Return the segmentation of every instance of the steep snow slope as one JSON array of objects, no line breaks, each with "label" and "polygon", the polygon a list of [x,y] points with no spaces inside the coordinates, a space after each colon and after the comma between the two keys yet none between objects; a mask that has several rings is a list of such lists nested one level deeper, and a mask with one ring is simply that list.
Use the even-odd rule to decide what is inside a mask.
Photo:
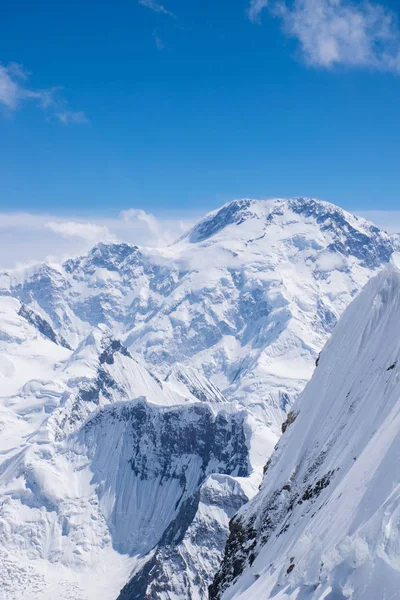
[{"label": "steep snow slope", "polygon": [[217,403],[226,402],[226,400],[218,388],[199,371],[187,365],[177,364],[171,370],[168,374],[165,380],[168,384],[176,390],[181,390],[181,394],[186,394],[189,389],[193,397],[201,401],[206,401],[210,402],[212,400]]},{"label": "steep snow slope", "polygon": [[70,353],[66,348],[55,343],[57,337],[54,333],[54,340],[50,340],[48,335],[44,335],[32,320],[25,317],[24,308],[17,299],[0,296],[0,351],[1,355],[0,366],[0,378],[2,394],[7,395],[15,393],[19,389],[21,382],[31,377],[51,377],[54,363],[67,358]]},{"label": "steep snow slope", "polygon": [[246,199],[232,202],[207,216],[179,241],[168,248],[153,251],[123,244],[99,244],[87,256],[67,261],[63,266],[45,265],[19,272],[4,273],[1,278],[2,287],[47,319],[55,330],[74,348],[98,323],[108,324],[116,336],[164,377],[177,362],[195,367],[222,390],[225,396],[236,399],[247,405],[256,404],[261,418],[269,423],[276,436],[292,400],[311,376],[315,359],[341,313],[353,297],[375,271],[388,262],[393,249],[392,239],[372,225],[330,204],[312,199],[298,198],[287,200],[258,201]]},{"label": "steep snow slope", "polygon": [[360,600],[394,599],[398,597],[400,586],[400,477],[397,468],[400,450],[400,272],[394,267],[389,267],[370,282],[341,318],[322,354],[313,378],[295,405],[286,430],[269,462],[261,492],[233,518],[223,564],[211,588],[210,598],[251,600],[261,598]]}]

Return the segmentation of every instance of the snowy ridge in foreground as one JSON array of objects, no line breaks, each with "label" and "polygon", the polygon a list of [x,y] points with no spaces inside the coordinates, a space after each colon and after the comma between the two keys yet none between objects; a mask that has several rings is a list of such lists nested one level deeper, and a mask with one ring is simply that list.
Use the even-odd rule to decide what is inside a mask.
[{"label": "snowy ridge in foreground", "polygon": [[400,588],[400,477],[398,471],[400,447],[400,273],[395,267],[389,267],[369,283],[344,314],[325,348],[313,377],[293,409],[294,422],[289,425],[268,465],[261,491],[233,520],[223,563],[211,589],[210,598],[250,600],[261,598],[371,600],[396,597]]}]

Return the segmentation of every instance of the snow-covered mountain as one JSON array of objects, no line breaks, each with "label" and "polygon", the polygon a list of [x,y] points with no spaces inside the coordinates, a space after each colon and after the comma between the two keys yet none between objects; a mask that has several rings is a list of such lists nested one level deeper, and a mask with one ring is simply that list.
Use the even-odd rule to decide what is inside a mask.
[{"label": "snow-covered mountain", "polygon": [[317,356],[341,313],[368,279],[388,263],[393,252],[394,239],[371,224],[317,199],[268,200],[239,200],[208,215],[171,247],[156,250],[116,243],[98,245],[86,255],[58,265],[47,264],[0,274],[0,565],[0,598],[10,600],[63,598],[67,600],[143,600],[147,598],[205,600],[223,554],[230,519],[258,489],[264,465],[280,435],[283,420],[291,421],[293,400],[312,374]]},{"label": "snow-covered mountain", "polygon": [[393,239],[366,221],[330,204],[312,199],[297,199],[262,201],[246,199],[232,202],[208,215],[176,243],[165,249],[151,250],[125,244],[99,244],[85,256],[67,261],[62,266],[42,265],[17,272],[4,273],[0,278],[0,290],[13,295],[43,318],[73,349],[100,323],[108,324],[115,336],[164,378],[176,363],[194,367],[221,389],[226,397],[238,400],[246,405],[257,404],[276,435],[294,397],[302,390],[312,373],[316,357],[341,313],[358,291],[376,270],[388,262],[393,249]]},{"label": "snow-covered mountain", "polygon": [[[99,324],[73,352],[49,338],[48,327],[42,334],[42,320],[27,318],[18,300],[5,296],[1,301],[2,374],[9,385],[9,394],[0,399],[1,448],[0,489],[0,598],[12,599],[61,597],[71,599],[116,598],[131,576],[131,571],[157,559],[162,553],[170,552],[170,570],[178,558],[188,553],[186,538],[191,547],[200,546],[193,560],[193,576],[179,583],[181,589],[198,589],[196,559],[203,553],[205,574],[203,588],[205,592],[219,563],[227,534],[229,519],[256,487],[251,476],[252,419],[224,398],[219,390],[190,368],[174,369],[166,382],[161,381],[144,367],[111,333],[107,326]],[[213,522],[216,531],[201,544],[201,532]],[[144,585],[153,585],[155,576],[147,577],[140,575]],[[181,535],[181,548],[176,543],[176,535]],[[168,568],[166,557],[161,563]]]},{"label": "snow-covered mountain", "polygon": [[285,432],[267,466],[263,484],[260,493],[235,516],[230,525],[230,536],[223,563],[210,590],[210,598],[251,600],[260,598],[369,600],[397,598],[400,587],[399,541],[400,479],[398,472],[400,445],[400,271],[390,266],[370,282],[341,318],[322,354],[313,378],[295,404]]}]

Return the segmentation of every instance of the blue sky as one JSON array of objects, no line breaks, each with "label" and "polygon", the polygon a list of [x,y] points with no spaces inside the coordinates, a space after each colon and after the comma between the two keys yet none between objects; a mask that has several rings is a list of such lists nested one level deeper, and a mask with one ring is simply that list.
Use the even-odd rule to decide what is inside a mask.
[{"label": "blue sky", "polygon": [[355,211],[398,210],[400,193],[399,161],[400,151],[400,33],[398,0],[387,0],[383,3],[341,0],[163,0],[67,1],[34,3],[29,0],[6,0],[0,23],[0,211],[62,215],[113,215],[133,207],[157,214],[202,214],[233,198],[308,195],[319,197]]}]

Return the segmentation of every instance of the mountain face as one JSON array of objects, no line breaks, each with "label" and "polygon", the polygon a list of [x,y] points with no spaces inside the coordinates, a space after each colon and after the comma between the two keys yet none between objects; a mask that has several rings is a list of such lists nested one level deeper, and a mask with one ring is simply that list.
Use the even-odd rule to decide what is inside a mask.
[{"label": "mountain face", "polygon": [[[68,600],[133,600],[185,598],[207,600],[209,585],[216,599],[247,569],[249,550],[260,551],[252,535],[262,530],[247,515],[258,513],[258,504],[246,505],[234,519],[224,563],[219,571],[232,517],[257,491],[265,464],[284,428],[280,449],[301,417],[292,403],[312,374],[318,354],[343,311],[367,280],[389,262],[396,240],[367,222],[325,202],[304,198],[268,201],[242,200],[233,202],[208,215],[171,247],[155,250],[123,244],[99,244],[86,255],[58,265],[47,264],[0,274],[0,450],[0,590],[8,600],[64,598]],[[336,471],[327,470],[301,494],[321,494]],[[317,365],[316,376],[323,371],[326,350]]]},{"label": "mountain face", "polygon": [[213,576],[219,568],[229,528],[229,521],[237,511],[248,499],[240,483],[229,475],[213,475],[208,477],[195,494],[185,502],[176,517],[164,533],[156,550],[149,553],[145,563],[137,569],[133,576],[120,593],[117,600],[140,600],[144,598],[156,598],[162,600],[169,600],[173,597],[199,599],[208,598],[208,587],[212,582]]},{"label": "mountain face", "polygon": [[322,354],[312,380],[294,406],[290,422],[267,466],[261,490],[232,520],[223,562],[210,589],[210,599],[294,598],[371,600],[377,598],[395,598],[400,588],[399,541],[400,480],[397,465],[400,449],[400,347],[400,271],[390,266],[370,282],[341,318]]}]

